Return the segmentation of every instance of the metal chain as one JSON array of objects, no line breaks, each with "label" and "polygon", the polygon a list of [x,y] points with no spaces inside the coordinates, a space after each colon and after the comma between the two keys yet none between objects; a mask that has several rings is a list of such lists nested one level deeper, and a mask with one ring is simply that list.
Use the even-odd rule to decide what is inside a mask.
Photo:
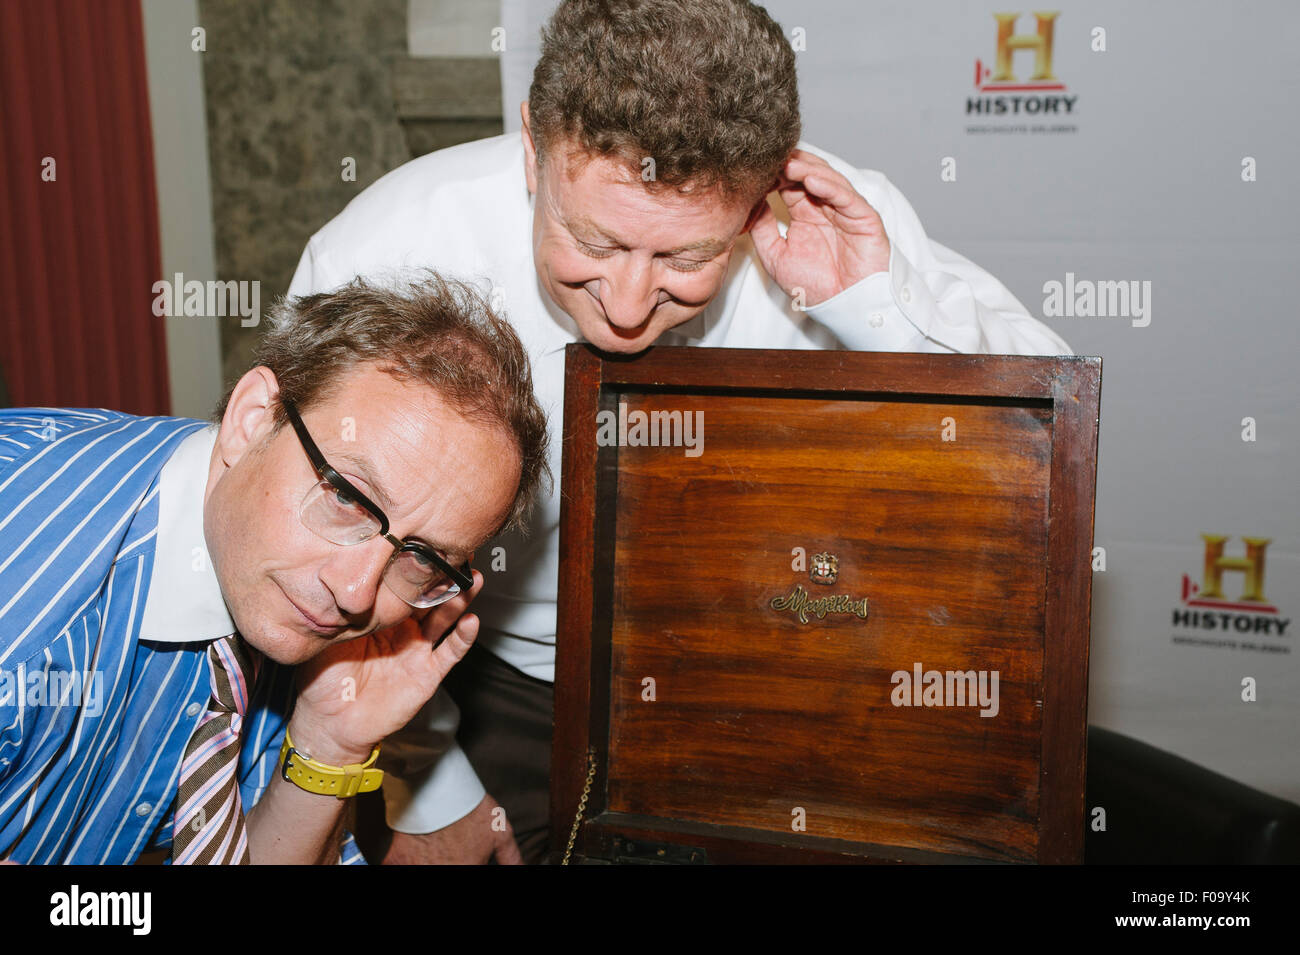
[{"label": "metal chain", "polygon": [[575,845],[581,822],[587,803],[596,772],[596,764],[594,748],[589,748],[587,752],[588,764],[588,772],[577,810],[566,849],[560,865],[569,865],[572,852]]}]

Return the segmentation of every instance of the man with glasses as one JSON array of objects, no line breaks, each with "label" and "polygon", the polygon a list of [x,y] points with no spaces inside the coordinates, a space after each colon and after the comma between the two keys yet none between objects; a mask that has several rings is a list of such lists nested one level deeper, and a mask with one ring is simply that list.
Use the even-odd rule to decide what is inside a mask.
[{"label": "man with glasses", "polygon": [[[520,132],[467,143],[417,158],[375,183],[311,238],[291,287],[297,293],[327,290],[352,277],[411,263],[494,284],[532,358],[539,399],[555,421],[562,410],[564,347],[583,340],[607,352],[633,354],[657,343],[711,347],[1053,355],[1071,351],[991,274],[929,238],[908,201],[885,177],[802,142],[795,53],[784,30],[758,5],[737,0],[562,0],[545,27]],[[548,836],[548,786],[557,589],[559,494],[539,508],[530,540],[508,535],[491,544],[504,558],[484,565],[492,588],[477,605],[483,635],[443,690],[389,746],[402,752],[404,766],[383,783],[394,862],[484,861],[543,857]],[[495,823],[500,807],[511,821],[520,845]],[[558,433],[552,444],[552,467],[560,464]]]},{"label": "man with glasses", "polygon": [[349,797],[378,788],[381,744],[425,703],[478,634],[478,620],[465,610],[483,580],[469,565],[475,549],[501,529],[523,524],[545,473],[546,428],[519,340],[473,287],[431,276],[402,289],[379,288],[357,281],[337,291],[277,304],[253,368],[232,388],[217,413],[218,424],[81,409],[11,409],[0,416],[0,860],[27,863],[129,863],[154,854],[178,864],[358,862],[363,861],[342,824]]},{"label": "man with glasses", "polygon": [[457,568],[427,544],[417,539],[400,540],[390,535],[388,518],[375,504],[328,464],[307,430],[293,400],[280,394],[280,401],[320,481],[305,494],[299,514],[303,524],[328,541],[344,546],[362,543],[379,535],[392,544],[393,552],[385,569],[382,582],[414,608],[434,607],[462,591],[468,592],[473,587],[468,562]]}]

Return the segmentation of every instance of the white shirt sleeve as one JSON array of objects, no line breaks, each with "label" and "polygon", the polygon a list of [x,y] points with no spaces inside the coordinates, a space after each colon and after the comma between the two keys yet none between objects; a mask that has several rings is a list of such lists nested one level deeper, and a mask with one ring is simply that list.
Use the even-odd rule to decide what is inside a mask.
[{"label": "white shirt sleeve", "polygon": [[927,237],[917,215],[903,195],[880,174],[836,165],[880,215],[891,245],[889,270],[869,276],[829,299],[806,309],[808,315],[832,330],[847,347],[855,350],[1040,355],[1073,355],[1069,345],[1044,324],[1033,317],[1001,282],[966,258]]},{"label": "white shirt sleeve", "polygon": [[379,766],[385,770],[383,786],[388,826],[393,830],[413,834],[429,833],[445,827],[469,814],[483,799],[486,792],[464,753],[454,741],[459,721],[459,709],[446,692],[440,689],[404,728],[386,739],[382,745]]},{"label": "white shirt sleeve", "polygon": [[[445,827],[469,814],[487,794],[466,756],[454,740],[459,723],[459,709],[447,693],[441,688],[403,729],[389,736],[381,746],[380,767],[385,769],[383,788],[388,826],[397,831],[414,834],[429,833]],[[306,247],[287,292],[292,297],[333,290],[351,281],[354,275],[340,275],[332,266],[329,257],[313,238]]]}]

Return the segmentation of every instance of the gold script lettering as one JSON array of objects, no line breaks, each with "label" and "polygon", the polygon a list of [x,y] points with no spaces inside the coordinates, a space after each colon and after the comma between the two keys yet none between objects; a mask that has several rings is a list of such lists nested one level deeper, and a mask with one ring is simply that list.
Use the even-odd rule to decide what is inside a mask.
[{"label": "gold script lettering", "polygon": [[853,614],[865,620],[868,615],[868,601],[865,596],[855,601],[849,595],[832,595],[811,600],[802,585],[797,585],[790,595],[774,597],[770,602],[772,609],[779,611],[788,610],[797,616],[801,623],[807,623],[809,614],[815,615],[819,619],[823,619],[829,613]]}]

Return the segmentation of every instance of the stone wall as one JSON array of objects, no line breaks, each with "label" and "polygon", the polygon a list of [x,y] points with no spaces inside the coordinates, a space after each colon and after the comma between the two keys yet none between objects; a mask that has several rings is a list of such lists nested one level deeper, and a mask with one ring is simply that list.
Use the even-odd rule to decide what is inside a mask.
[{"label": "stone wall", "polygon": [[[407,56],[407,0],[277,0],[257,4],[241,0],[199,0],[200,25],[206,30],[203,64],[218,278],[225,280],[260,280],[262,314],[273,299],[285,293],[308,238],[369,184],[410,158],[432,150],[502,132],[498,63],[491,55],[460,59],[412,59]],[[242,328],[237,317],[221,320],[222,368],[227,385],[248,369],[259,328]],[[355,161],[355,181],[343,180],[346,157]]]}]

